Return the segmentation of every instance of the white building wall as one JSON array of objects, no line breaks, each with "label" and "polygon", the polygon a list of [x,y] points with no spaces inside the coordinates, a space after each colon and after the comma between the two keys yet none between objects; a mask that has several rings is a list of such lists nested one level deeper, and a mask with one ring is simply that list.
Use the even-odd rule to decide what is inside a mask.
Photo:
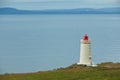
[{"label": "white building wall", "polygon": [[92,65],[91,52],[91,45],[90,41],[87,41],[87,42],[83,40],[81,40],[80,47],[80,60],[78,64],[83,65]]}]

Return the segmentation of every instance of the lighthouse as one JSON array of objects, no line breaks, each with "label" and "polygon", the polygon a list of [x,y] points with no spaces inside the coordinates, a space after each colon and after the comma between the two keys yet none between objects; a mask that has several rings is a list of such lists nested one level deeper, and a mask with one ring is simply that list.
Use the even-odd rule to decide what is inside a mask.
[{"label": "lighthouse", "polygon": [[89,39],[87,34],[85,34],[83,38],[83,39],[80,40],[80,62],[79,60],[78,65],[82,65],[91,66],[93,65],[92,62],[91,47],[91,41]]}]

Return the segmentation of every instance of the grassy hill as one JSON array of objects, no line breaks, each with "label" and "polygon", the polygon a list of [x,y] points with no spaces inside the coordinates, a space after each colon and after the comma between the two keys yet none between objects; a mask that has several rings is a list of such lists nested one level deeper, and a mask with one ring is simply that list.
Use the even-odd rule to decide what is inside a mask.
[{"label": "grassy hill", "polygon": [[49,71],[45,71],[41,72],[43,71],[33,73],[13,74],[4,74],[0,75],[0,80],[120,80],[120,63],[117,63],[108,62],[99,64],[98,65],[97,67],[93,67],[81,66],[74,64],[70,66],[65,68],[61,68]]}]

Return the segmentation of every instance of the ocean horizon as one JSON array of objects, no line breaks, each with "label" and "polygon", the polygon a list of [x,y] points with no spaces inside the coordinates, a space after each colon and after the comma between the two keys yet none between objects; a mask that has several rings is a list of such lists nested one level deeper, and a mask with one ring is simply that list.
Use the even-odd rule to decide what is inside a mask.
[{"label": "ocean horizon", "polygon": [[8,7],[2,7],[4,8],[0,8],[0,15],[6,15],[4,14],[8,15],[12,14],[11,15],[17,14],[15,15],[25,14],[23,15],[27,14],[26,15],[30,14],[28,15],[33,14],[44,14],[42,15],[47,14],[120,14],[120,7],[116,7],[102,8],[78,8],[64,9],[50,9],[36,10],[32,9],[34,10],[25,9],[27,10],[14,8]]}]

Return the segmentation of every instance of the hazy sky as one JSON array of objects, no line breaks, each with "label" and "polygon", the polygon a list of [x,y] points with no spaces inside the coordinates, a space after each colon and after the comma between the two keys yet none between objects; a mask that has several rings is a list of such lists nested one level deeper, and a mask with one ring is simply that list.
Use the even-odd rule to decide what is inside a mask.
[{"label": "hazy sky", "polygon": [[111,7],[120,7],[120,0],[0,0],[0,7],[12,7],[20,9],[61,9],[76,8],[96,8]]}]

